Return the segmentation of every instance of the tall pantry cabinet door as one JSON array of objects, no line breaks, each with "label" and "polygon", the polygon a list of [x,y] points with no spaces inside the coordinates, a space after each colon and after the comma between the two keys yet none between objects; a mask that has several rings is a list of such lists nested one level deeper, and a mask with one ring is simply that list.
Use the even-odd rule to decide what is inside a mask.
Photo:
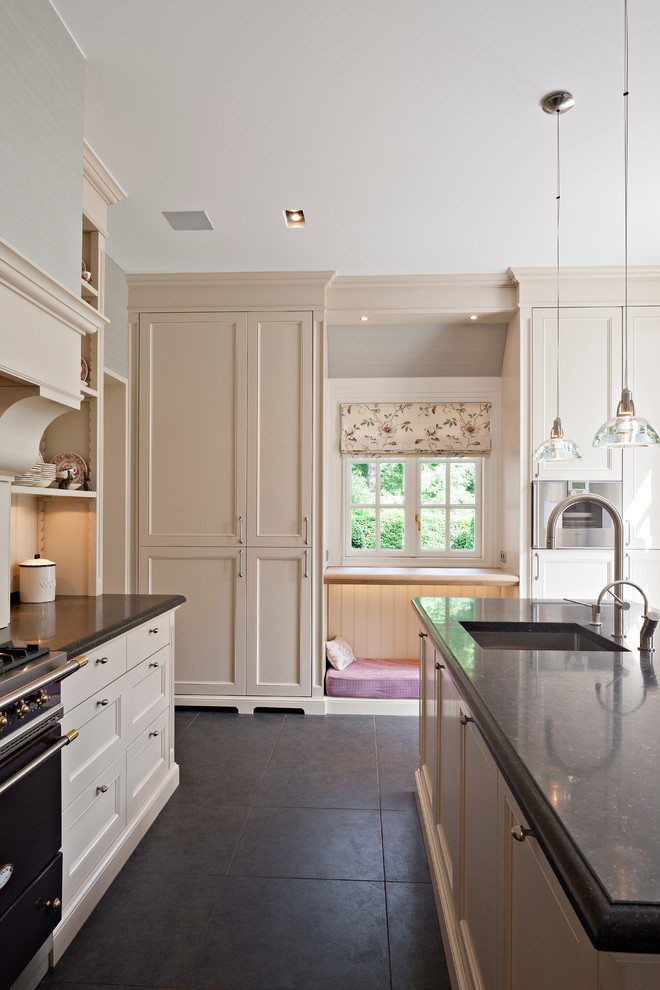
[{"label": "tall pantry cabinet door", "polygon": [[311,550],[273,549],[248,549],[247,650],[247,695],[296,696],[310,696],[311,690]]},{"label": "tall pantry cabinet door", "polygon": [[[545,461],[533,465],[533,477],[547,479],[621,480],[621,454],[620,450],[592,447],[593,438],[599,426],[615,413],[621,390],[621,363],[622,311],[619,307],[593,309],[581,308],[562,309],[560,323],[559,412],[565,436],[577,444],[583,455],[581,459],[573,461]],[[549,436],[557,411],[557,310],[537,308],[532,311],[532,447],[529,460],[538,446]]]},{"label": "tall pantry cabinet door", "polygon": [[248,381],[248,546],[301,547],[311,544],[313,428],[312,388],[313,384],[312,313],[276,313],[270,314],[248,314],[249,364]]},{"label": "tall pantry cabinet door", "polygon": [[[635,448],[624,452],[624,493],[627,545],[637,550],[660,549],[660,503],[657,474],[660,469],[660,449],[656,446]],[[660,392],[657,379],[660,362],[660,307],[636,307],[629,310],[628,321],[629,351],[629,379],[637,414],[648,420],[656,430],[660,432]],[[653,480],[656,472],[656,484],[654,489]]]},{"label": "tall pantry cabinet door", "polygon": [[142,593],[165,594],[177,589],[187,600],[177,614],[176,632],[175,699],[177,704],[194,704],[196,699],[205,700],[218,696],[245,694],[245,651],[246,551],[229,548],[195,547],[155,547],[140,549],[139,570],[139,586]]},{"label": "tall pantry cabinet door", "polygon": [[140,320],[139,539],[140,546],[236,546],[245,541],[245,466],[247,354],[245,314],[166,314],[141,314]]}]

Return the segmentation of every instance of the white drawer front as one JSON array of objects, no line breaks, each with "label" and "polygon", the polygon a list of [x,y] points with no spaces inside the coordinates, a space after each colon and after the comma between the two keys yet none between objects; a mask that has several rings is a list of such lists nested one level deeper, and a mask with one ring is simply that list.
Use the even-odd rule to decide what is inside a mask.
[{"label": "white drawer front", "polygon": [[79,737],[62,751],[62,805],[64,809],[81,794],[83,790],[95,781],[98,775],[117,759],[127,746],[127,715],[125,698],[122,693],[122,688],[125,684],[125,678],[119,678],[65,715],[62,722],[63,733],[77,728]]},{"label": "white drawer front", "polygon": [[169,709],[165,711],[149,725],[127,751],[127,812],[130,819],[168,770],[169,764]]},{"label": "white drawer front", "polygon": [[64,812],[62,825],[63,833],[63,900],[70,898],[116,839],[126,825],[126,798],[125,753],[99,775]]},{"label": "white drawer front", "polygon": [[88,654],[88,663],[62,682],[62,698],[65,711],[69,711],[126,672],[126,636],[111,640],[96,650]]},{"label": "white drawer front", "polygon": [[129,724],[130,740],[134,740],[163,708],[169,704],[170,679],[170,662],[169,647],[168,645],[128,672],[126,679],[127,683],[126,691],[129,714]]},{"label": "white drawer front", "polygon": [[164,613],[154,619],[135,628],[127,633],[128,647],[128,665],[129,669],[170,643],[170,613]]}]

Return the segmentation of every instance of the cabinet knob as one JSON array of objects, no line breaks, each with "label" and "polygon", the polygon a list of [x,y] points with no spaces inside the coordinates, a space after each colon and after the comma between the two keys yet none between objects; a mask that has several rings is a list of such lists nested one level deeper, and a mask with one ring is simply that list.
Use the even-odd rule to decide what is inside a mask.
[{"label": "cabinet knob", "polygon": [[108,789],[108,785],[98,785],[96,789],[96,794],[106,793]]},{"label": "cabinet knob", "polygon": [[159,630],[158,626],[153,628],[149,629],[149,634],[158,634]]},{"label": "cabinet knob", "polygon": [[52,901],[50,900],[43,902],[45,907],[52,910],[52,911],[57,912],[61,909],[62,903],[59,897],[55,897]]},{"label": "cabinet knob", "polygon": [[466,725],[470,722],[475,722],[471,715],[461,712],[459,716],[459,721],[462,725]]},{"label": "cabinet knob", "polygon": [[158,668],[160,667],[160,663],[158,662],[153,662],[149,664],[150,669],[151,668]]},{"label": "cabinet knob", "polygon": [[419,638],[426,638],[428,637],[428,633],[423,632],[419,632],[418,634]]},{"label": "cabinet knob", "polygon": [[149,737],[158,737],[160,734],[161,733],[157,730],[156,730],[149,733]]},{"label": "cabinet knob", "polygon": [[533,831],[520,825],[515,825],[511,830],[511,835],[516,841],[520,842],[524,842],[526,837],[529,835],[533,835]]},{"label": "cabinet knob", "polygon": [[109,700],[106,698],[99,700],[96,702],[97,706],[101,706],[105,707],[109,704]]},{"label": "cabinet knob", "polygon": [[435,668],[436,670],[445,668],[445,665],[440,663],[441,662],[436,662],[435,664]]},{"label": "cabinet knob", "polygon": [[106,656],[99,658],[96,661],[97,664],[106,665],[109,660],[110,659]]}]

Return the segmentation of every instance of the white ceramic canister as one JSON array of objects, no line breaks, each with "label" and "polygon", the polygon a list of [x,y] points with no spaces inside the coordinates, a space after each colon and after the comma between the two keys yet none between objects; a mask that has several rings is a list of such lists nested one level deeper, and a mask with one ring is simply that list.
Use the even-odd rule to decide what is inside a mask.
[{"label": "white ceramic canister", "polygon": [[55,601],[56,582],[55,563],[36,554],[33,559],[19,563],[19,597],[21,603],[39,603]]}]

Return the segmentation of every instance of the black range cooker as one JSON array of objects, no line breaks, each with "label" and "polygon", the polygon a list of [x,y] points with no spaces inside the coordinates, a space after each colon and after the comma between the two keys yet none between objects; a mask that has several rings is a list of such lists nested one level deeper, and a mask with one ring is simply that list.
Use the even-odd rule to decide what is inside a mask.
[{"label": "black range cooker", "polygon": [[62,715],[60,682],[87,662],[85,656],[67,662],[65,653],[52,653],[36,644],[19,647],[9,642],[0,644],[0,915],[0,990],[8,990],[49,937],[61,918],[62,867],[61,846],[61,750],[77,737],[76,730],[62,736],[59,725]]}]

